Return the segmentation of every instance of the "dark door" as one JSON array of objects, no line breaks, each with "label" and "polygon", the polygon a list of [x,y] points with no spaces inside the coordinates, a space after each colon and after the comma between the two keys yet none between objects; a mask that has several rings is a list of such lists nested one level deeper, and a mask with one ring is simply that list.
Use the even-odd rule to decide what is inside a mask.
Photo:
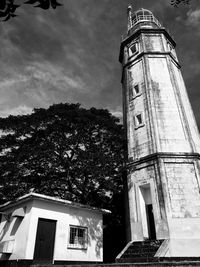
[{"label": "dark door", "polygon": [[52,262],[53,258],[54,246],[55,237],[56,221],[39,218],[38,221],[37,231],[36,238],[35,248],[34,255],[34,261],[41,261],[48,262]]},{"label": "dark door", "polygon": [[148,225],[149,239],[154,240],[156,239],[155,222],[154,221],[153,208],[152,204],[148,204],[149,205],[146,205],[147,221]]}]

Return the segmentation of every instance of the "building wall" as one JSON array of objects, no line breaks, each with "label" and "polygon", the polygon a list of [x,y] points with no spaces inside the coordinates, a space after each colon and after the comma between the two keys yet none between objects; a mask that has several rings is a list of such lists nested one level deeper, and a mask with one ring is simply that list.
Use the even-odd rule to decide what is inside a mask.
[{"label": "building wall", "polygon": [[[53,259],[56,261],[103,261],[103,237],[102,214],[98,212],[85,209],[76,208],[40,200],[35,200],[31,203],[26,204],[28,207],[26,215],[21,222],[14,236],[11,233],[16,218],[12,218],[11,223],[5,228],[6,223],[4,222],[0,223],[1,228],[0,232],[4,227],[4,233],[0,242],[7,240],[15,239],[14,249],[13,252],[9,258],[11,260],[20,259],[33,260],[36,238],[38,219],[41,218],[53,220],[56,220],[56,227],[54,251]],[[73,249],[68,247],[69,241],[69,226],[71,225],[88,227],[88,244],[87,249]],[[0,259],[6,259],[5,256],[0,255]]]},{"label": "building wall", "polygon": [[[158,162],[154,160],[147,162],[138,164],[133,167],[134,173],[130,168],[128,178],[128,187],[129,199],[130,211],[131,239],[136,241],[143,240],[147,231],[144,228],[144,223],[146,223],[146,215],[142,207],[142,203],[141,194],[143,194],[145,188],[148,186],[150,193],[149,197],[151,200],[153,208],[156,232],[157,239],[164,239],[169,238],[168,224],[166,214],[166,204],[164,200],[163,191],[163,186],[161,180],[160,171],[160,167]],[[145,199],[146,204],[151,204],[146,202],[148,202],[148,198]]]},{"label": "building wall", "polygon": [[[184,152],[189,153],[200,151],[200,139],[198,130],[192,109],[189,101],[184,83],[177,60],[175,50],[163,34],[141,34],[140,37],[135,39],[124,48],[124,58],[125,70],[123,78],[123,82],[124,98],[123,102],[124,108],[125,125],[127,129],[128,145],[128,157],[136,160],[153,153],[161,152],[168,153]],[[139,52],[132,56],[128,56],[129,47],[136,42]],[[143,123],[140,127],[136,127],[135,122],[135,118],[138,113],[142,113]],[[129,94],[137,83],[140,89],[140,93],[135,96]],[[147,53],[140,57],[138,56],[142,53]]]},{"label": "building wall", "polygon": [[[144,66],[144,62],[141,58],[129,66],[127,70],[127,75],[128,89],[126,92],[128,107],[127,112],[128,112],[127,116],[128,140],[129,157],[136,159],[143,157],[151,153],[152,147],[152,141],[149,136],[150,132],[149,115],[146,105],[147,100],[146,93],[145,83],[143,70]],[[138,85],[140,89],[140,94],[134,97],[130,97],[130,90],[133,90],[134,85]],[[140,113],[142,114],[143,124],[140,128],[135,125],[135,117]]]},{"label": "building wall", "polygon": [[[16,208],[24,207],[26,213],[25,217],[11,217],[9,221],[6,220],[4,216],[2,216],[2,221],[0,224],[0,246],[4,251],[9,250],[13,251],[11,255],[10,254],[0,253],[0,258],[1,260],[8,259],[22,259],[26,258],[26,248],[28,240],[28,233],[30,224],[31,206],[32,206],[31,202],[30,202]],[[11,209],[7,209],[5,213],[11,214],[15,210]]]},{"label": "building wall", "polygon": [[196,239],[200,239],[200,193],[199,195],[200,189],[199,183],[200,185],[198,166],[198,162],[191,159],[163,159],[163,162],[162,162],[164,169],[166,175],[162,177],[164,194],[165,194],[166,207],[167,217],[168,215],[169,233],[171,238]]},{"label": "building wall", "polygon": [[[42,202],[38,200],[35,200],[32,209],[28,240],[26,254],[26,259],[32,259],[33,257],[34,249],[37,227],[38,218],[44,218],[53,220],[57,220],[56,231],[55,243],[54,252],[54,260],[65,261],[103,261],[103,241],[102,216],[99,212],[94,212],[77,208],[71,208],[68,206],[59,205],[47,202]],[[74,249],[68,248],[69,236],[69,225],[72,225],[88,227],[88,246],[87,250],[83,249]]]}]

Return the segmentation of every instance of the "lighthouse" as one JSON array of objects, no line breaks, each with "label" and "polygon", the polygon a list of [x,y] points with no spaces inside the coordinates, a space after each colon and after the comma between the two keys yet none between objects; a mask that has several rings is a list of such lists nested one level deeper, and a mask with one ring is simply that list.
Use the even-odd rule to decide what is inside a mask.
[{"label": "lighthouse", "polygon": [[154,240],[160,244],[154,256],[165,257],[200,257],[200,136],[188,97],[175,49],[176,44],[173,38],[149,10],[140,9],[133,13],[131,5],[128,9],[128,22],[127,33],[122,37],[119,60],[122,65],[123,115],[124,125],[126,130],[128,151],[127,160],[127,172],[128,208],[129,242],[124,252],[128,249],[130,244]]}]

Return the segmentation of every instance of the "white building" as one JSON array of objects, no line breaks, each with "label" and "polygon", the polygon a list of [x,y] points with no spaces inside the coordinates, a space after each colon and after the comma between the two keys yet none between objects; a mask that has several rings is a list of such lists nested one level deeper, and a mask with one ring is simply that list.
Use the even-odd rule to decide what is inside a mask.
[{"label": "white building", "polygon": [[103,231],[102,214],[107,213],[111,213],[107,210],[103,210],[61,199],[44,195],[34,193],[30,193],[19,198],[15,201],[6,203],[0,206],[1,215],[0,232],[0,260],[27,261],[59,263],[72,262],[101,262],[103,259]]}]

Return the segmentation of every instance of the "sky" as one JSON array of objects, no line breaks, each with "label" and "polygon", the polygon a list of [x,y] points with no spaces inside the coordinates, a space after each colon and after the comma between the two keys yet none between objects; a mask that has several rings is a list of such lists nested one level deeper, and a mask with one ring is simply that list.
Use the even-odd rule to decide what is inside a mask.
[{"label": "sky", "polygon": [[121,67],[118,60],[121,35],[126,32],[127,22],[126,12],[128,4],[132,4],[134,11],[142,7],[151,10],[156,18],[167,28],[177,43],[176,49],[189,96],[197,122],[200,129],[200,24],[200,0],[192,0],[190,7],[182,5],[177,8],[172,7],[169,0],[59,0],[65,5],[54,10],[42,10],[28,5],[18,8],[16,12],[19,16],[6,22],[0,22],[0,117],[11,115],[30,113],[33,108],[46,108],[50,105],[58,103],[80,103],[84,107],[89,108],[93,106],[99,108],[105,108],[117,116],[121,116],[122,110],[121,73]]}]

